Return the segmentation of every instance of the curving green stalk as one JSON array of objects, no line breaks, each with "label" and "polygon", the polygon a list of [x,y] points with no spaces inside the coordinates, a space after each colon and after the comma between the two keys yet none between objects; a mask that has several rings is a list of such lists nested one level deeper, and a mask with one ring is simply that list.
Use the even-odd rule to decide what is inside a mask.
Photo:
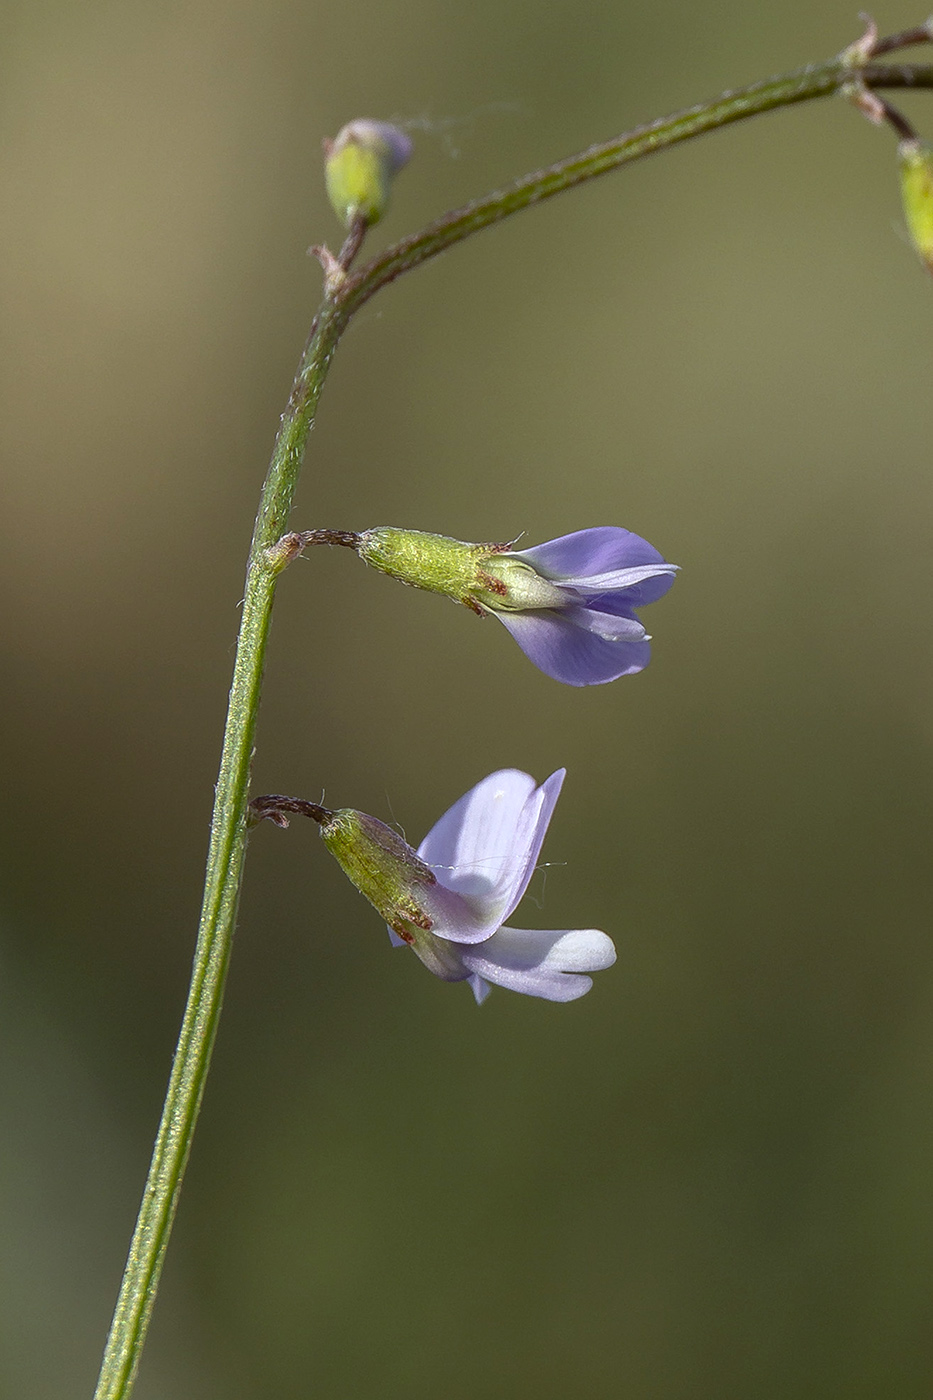
[{"label": "curving green stalk", "polygon": [[[95,1400],[125,1400],[131,1393],[158,1284],[210,1062],[230,955],[246,846],[248,789],[264,662],[277,577],[295,552],[283,541],[307,441],[331,359],[351,316],[381,287],[466,237],[527,207],[644,156],[753,115],[840,92],[857,78],[868,88],[933,88],[933,67],[858,64],[858,54],[850,50],[839,58],[726,94],[715,101],[644,126],[520,179],[503,189],[451,213],[396,244],[353,273],[348,270],[361,241],[363,229],[353,229],[338,259],[330,258],[326,292],[301,359],[263,489],[253,537],[213,815],[202,912],[189,993],[157,1139],[95,1393]],[[875,42],[872,56],[931,40],[933,29],[926,25]]]}]

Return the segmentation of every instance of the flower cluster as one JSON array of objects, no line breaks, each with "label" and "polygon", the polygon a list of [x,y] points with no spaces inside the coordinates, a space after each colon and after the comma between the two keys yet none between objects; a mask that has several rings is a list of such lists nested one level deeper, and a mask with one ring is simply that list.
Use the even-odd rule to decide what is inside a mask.
[{"label": "flower cluster", "polygon": [[[426,967],[443,981],[468,982],[480,1004],[493,984],[552,1001],[571,1001],[591,990],[591,973],[610,967],[617,958],[612,940],[598,929],[529,931],[506,925],[528,888],[565,774],[560,768],[539,787],[527,773],[505,768],[480,781],[443,815],[416,850],[378,819],[349,808],[333,811],[300,799],[269,796],[252,801],[252,817],[288,824],[287,813],[302,813],[319,823],[323,840],[350,880],[386,921],[393,944],[410,947]],[[482,616],[496,616],[540,672],[573,687],[600,685],[644,670],[650,659],[650,639],[636,611],[658,600],[671,588],[677,569],[642,537],[616,525],[580,530],[526,549],[514,549],[515,542],[481,544],[411,529],[379,527],[361,532],[320,529],[285,535],[267,553],[268,567],[277,573],[303,549],[319,543],[349,547],[374,568],[409,585],[447,596]],[[386,123],[360,119],[345,126],[334,141],[325,142],[325,174],[331,205],[350,231],[339,258],[317,249],[330,275],[344,274],[365,229],[385,211],[392,180],[411,155],[411,141],[403,131]],[[916,161],[908,173],[918,183]]]},{"label": "flower cluster", "polygon": [[[478,1002],[484,1001],[491,984],[554,1001],[571,1001],[591,989],[590,974],[615,962],[613,942],[599,930],[531,931],[505,925],[527,889],[565,773],[560,769],[538,788],[526,773],[510,769],[495,772],[472,789],[441,818],[416,851],[383,822],[350,808],[335,812],[296,800],[256,799],[255,813],[273,817],[300,810],[320,822],[322,837],[352,882],[386,920],[394,944],[410,946],[428,969],[445,981],[468,981]],[[315,530],[284,537],[274,562],[278,565],[309,545],[324,543],[352,548],[371,566],[412,586],[443,594],[481,614],[496,615],[541,672],[572,686],[599,685],[643,670],[650,658],[649,638],[634,610],[660,599],[671,588],[677,569],[643,538],[621,527],[605,526],[575,532],[521,551],[508,544],[474,544],[420,531],[381,527],[362,532]]]}]

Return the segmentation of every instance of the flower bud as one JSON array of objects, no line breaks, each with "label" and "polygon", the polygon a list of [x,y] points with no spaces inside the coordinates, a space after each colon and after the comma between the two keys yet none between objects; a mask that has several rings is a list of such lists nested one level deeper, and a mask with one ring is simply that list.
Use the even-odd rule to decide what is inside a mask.
[{"label": "flower bud", "polygon": [[352,809],[340,809],[330,815],[320,828],[323,840],[350,880],[369,901],[390,927],[408,942],[412,942],[414,929],[430,930],[434,921],[425,909],[424,894],[438,883],[432,871],[396,832],[377,819]]},{"label": "flower bud", "polygon": [[918,140],[906,140],[901,142],[899,148],[902,200],[909,233],[914,247],[929,270],[933,273],[933,152]]},{"label": "flower bud", "polygon": [[376,223],[386,211],[392,179],[408,161],[412,152],[412,141],[401,129],[388,123],[359,118],[344,126],[333,141],[325,141],[325,175],[328,197],[337,215],[348,229],[358,217],[368,225]]}]

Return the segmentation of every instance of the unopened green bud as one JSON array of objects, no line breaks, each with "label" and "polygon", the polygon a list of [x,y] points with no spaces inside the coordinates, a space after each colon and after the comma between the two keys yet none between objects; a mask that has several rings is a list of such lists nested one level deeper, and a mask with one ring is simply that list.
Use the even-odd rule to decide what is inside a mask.
[{"label": "unopened green bud", "polygon": [[352,809],[339,809],[320,825],[322,838],[350,880],[391,927],[408,941],[412,941],[413,929],[430,930],[433,921],[426,911],[423,896],[437,881],[432,871],[396,832],[377,819]]},{"label": "unopened green bud", "polygon": [[359,118],[344,126],[333,141],[325,141],[325,174],[328,197],[337,215],[348,228],[360,217],[368,226],[376,223],[386,211],[392,179],[411,157],[412,141],[401,129],[388,123]]},{"label": "unopened green bud", "polygon": [[906,140],[901,142],[899,148],[902,200],[909,233],[914,247],[929,270],[933,273],[933,152],[918,140]]},{"label": "unopened green bud", "polygon": [[510,554],[510,544],[475,544],[425,532],[380,527],[363,533],[357,546],[359,555],[375,568],[410,585],[448,596],[474,610],[518,611],[556,607],[564,603],[564,596],[558,586],[543,577],[528,564]]}]

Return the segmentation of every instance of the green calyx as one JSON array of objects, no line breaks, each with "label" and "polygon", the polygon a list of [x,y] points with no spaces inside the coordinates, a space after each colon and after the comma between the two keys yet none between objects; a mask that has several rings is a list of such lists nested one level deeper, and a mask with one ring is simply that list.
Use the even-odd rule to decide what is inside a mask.
[{"label": "green calyx", "polygon": [[387,923],[408,941],[412,941],[413,929],[429,930],[433,922],[422,907],[421,892],[437,883],[434,874],[399,835],[377,819],[352,809],[339,809],[321,825],[321,837],[352,883],[369,901]]},{"label": "green calyx", "polygon": [[380,527],[361,534],[358,554],[371,566],[409,585],[448,596],[468,606],[473,606],[482,563],[497,546],[470,544],[447,537],[419,531]]},{"label": "green calyx", "polygon": [[902,200],[909,233],[914,246],[929,270],[933,271],[933,152],[919,141],[902,141],[899,148]]}]

